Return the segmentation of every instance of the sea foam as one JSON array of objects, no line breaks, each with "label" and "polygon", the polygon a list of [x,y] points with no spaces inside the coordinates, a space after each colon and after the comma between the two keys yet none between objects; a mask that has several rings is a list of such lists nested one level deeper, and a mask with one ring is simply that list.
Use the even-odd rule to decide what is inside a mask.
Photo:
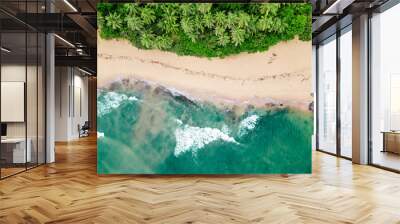
[{"label": "sea foam", "polygon": [[196,155],[198,150],[202,148],[206,145],[212,142],[219,140],[238,144],[233,137],[231,137],[220,130],[216,128],[212,128],[208,127],[203,128],[186,125],[177,128],[175,132],[176,144],[174,152],[174,155],[177,157],[183,153],[188,151],[192,151],[192,154]]},{"label": "sea foam", "polygon": [[97,138],[104,138],[104,133],[102,132],[97,132]]},{"label": "sea foam", "polygon": [[106,115],[104,114],[110,113],[113,109],[117,108],[125,101],[139,101],[137,100],[139,99],[134,96],[129,96],[125,94],[114,92],[108,92],[103,95],[104,99],[100,101],[98,101],[98,115],[101,116]]},{"label": "sea foam", "polygon": [[259,117],[258,115],[251,115],[242,120],[239,125],[239,129],[238,134],[240,137],[246,134],[251,130],[255,128]]}]

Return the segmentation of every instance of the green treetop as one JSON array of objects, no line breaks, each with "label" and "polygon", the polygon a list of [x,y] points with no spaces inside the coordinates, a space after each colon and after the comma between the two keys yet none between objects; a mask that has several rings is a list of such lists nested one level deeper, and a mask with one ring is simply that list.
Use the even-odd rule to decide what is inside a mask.
[{"label": "green treetop", "polygon": [[280,41],[290,40],[297,37],[301,40],[307,41],[311,39],[311,4],[299,3],[253,3],[249,4],[235,3],[154,3],[149,4],[131,3],[122,4],[100,3],[98,7],[98,22],[101,38],[107,39],[114,38],[121,38],[129,40],[135,47],[147,49],[157,49],[175,52],[180,55],[191,55],[205,57],[221,57],[242,52],[251,52],[264,51]]}]

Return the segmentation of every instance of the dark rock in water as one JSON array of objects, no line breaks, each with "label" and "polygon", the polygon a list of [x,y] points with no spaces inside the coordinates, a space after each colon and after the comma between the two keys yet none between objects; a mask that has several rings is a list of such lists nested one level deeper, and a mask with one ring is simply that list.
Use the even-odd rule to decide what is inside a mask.
[{"label": "dark rock in water", "polygon": [[225,113],[227,117],[228,118],[232,120],[232,121],[236,121],[237,117],[235,112],[234,109],[227,109],[226,108]]},{"label": "dark rock in water", "polygon": [[126,79],[122,79],[121,82],[123,86],[128,87],[129,87],[130,81],[131,80],[124,78]]},{"label": "dark rock in water", "polygon": [[109,89],[110,90],[112,91],[121,90],[123,86],[122,83],[118,82],[114,82],[110,84]]},{"label": "dark rock in water", "polygon": [[155,88],[154,91],[155,94],[169,97],[173,98],[178,101],[186,103],[197,106],[196,102],[195,102],[187,97],[181,94],[174,92],[173,92],[166,88],[162,86],[159,86]]},{"label": "dark rock in water", "polygon": [[154,93],[158,95],[162,95],[166,96],[173,97],[172,93],[169,91],[168,90],[168,89],[162,86],[158,86],[154,89]]},{"label": "dark rock in water", "polygon": [[125,90],[129,90],[127,91],[134,89],[135,85],[135,82],[132,80],[128,78],[124,78],[126,79],[122,79],[120,82],[122,86],[122,88]]},{"label": "dark rock in water", "polygon": [[150,91],[151,89],[151,87],[147,82],[139,80],[134,80],[132,86],[132,88],[138,91],[144,92],[146,91]]},{"label": "dark rock in water", "polygon": [[154,124],[155,118],[154,114],[153,113],[150,117],[150,123],[153,124]]},{"label": "dark rock in water", "polygon": [[308,107],[308,108],[310,111],[314,111],[314,102],[311,102]]},{"label": "dark rock in water", "polygon": [[276,106],[276,104],[274,103],[265,103],[265,106],[268,108],[272,108]]},{"label": "dark rock in water", "polygon": [[174,98],[179,101],[186,103],[188,103],[192,105],[197,106],[196,102],[195,102],[192,100],[183,95],[174,95]]},{"label": "dark rock in water", "polygon": [[247,111],[251,111],[255,109],[255,106],[253,105],[247,105],[246,110]]}]

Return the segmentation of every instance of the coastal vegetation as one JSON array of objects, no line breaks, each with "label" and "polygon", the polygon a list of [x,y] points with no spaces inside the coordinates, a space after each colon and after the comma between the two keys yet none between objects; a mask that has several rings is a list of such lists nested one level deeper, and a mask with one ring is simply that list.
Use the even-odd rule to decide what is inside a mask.
[{"label": "coastal vegetation", "polygon": [[175,52],[180,55],[191,55],[205,57],[221,57],[242,52],[252,52],[265,51],[271,46],[281,41],[285,41],[297,38],[306,41],[311,40],[311,4],[303,3],[269,3],[265,4],[213,3],[165,3],[161,4],[153,3],[149,4],[137,3],[116,4],[110,3],[99,3],[98,8],[98,23],[101,38],[106,39],[118,38],[129,40],[134,46],[144,49],[157,49]]}]

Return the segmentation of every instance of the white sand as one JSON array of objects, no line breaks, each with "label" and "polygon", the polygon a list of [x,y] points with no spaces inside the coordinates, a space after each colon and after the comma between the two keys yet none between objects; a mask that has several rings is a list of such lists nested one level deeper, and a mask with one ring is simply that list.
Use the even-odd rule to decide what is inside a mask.
[{"label": "white sand", "polygon": [[187,93],[191,96],[200,99],[225,103],[263,105],[269,102],[287,105],[307,110],[308,104],[312,101],[311,90],[311,61],[312,55],[311,42],[306,42],[295,40],[280,43],[272,47],[268,51],[261,53],[243,53],[223,58],[202,58],[191,56],[179,56],[174,53],[156,50],[141,50],[131,45],[128,41],[118,40],[104,40],[98,37],[98,88],[104,87],[116,80],[129,77],[152,82]]}]

